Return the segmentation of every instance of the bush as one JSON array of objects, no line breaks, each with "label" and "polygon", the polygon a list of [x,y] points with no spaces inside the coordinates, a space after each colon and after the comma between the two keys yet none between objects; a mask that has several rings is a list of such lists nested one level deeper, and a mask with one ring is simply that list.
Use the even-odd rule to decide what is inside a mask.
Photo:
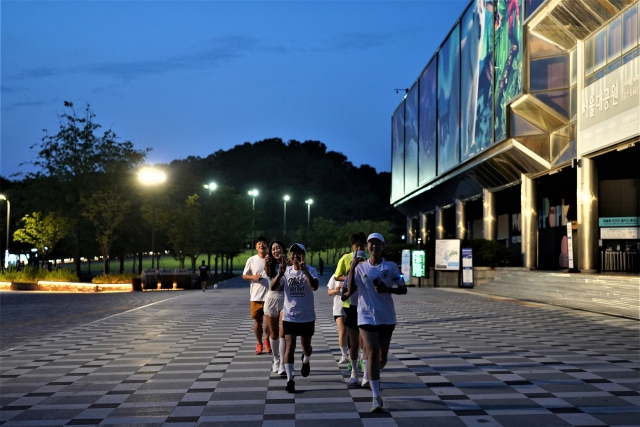
[{"label": "bush", "polygon": [[78,282],[78,278],[74,270],[61,268],[50,271],[47,269],[42,269],[31,267],[26,267],[19,270],[15,267],[11,267],[0,272],[0,280],[11,282],[36,282],[41,281],[68,282]]},{"label": "bush", "polygon": [[467,240],[463,240],[462,245],[463,248],[472,248],[473,252],[473,256],[474,266],[487,266],[489,267],[504,266],[508,265],[511,252],[509,248],[496,241],[491,241],[484,239],[469,239]]},{"label": "bush", "polygon": [[139,276],[138,274],[130,273],[124,273],[120,274],[110,274],[97,276],[92,278],[92,283],[97,284],[118,284],[131,283],[131,279]]},{"label": "bush", "polygon": [[382,255],[385,260],[395,262],[396,264],[400,264],[402,260],[402,250],[417,250],[417,244],[410,244],[402,243],[400,244],[395,244],[385,245]]}]

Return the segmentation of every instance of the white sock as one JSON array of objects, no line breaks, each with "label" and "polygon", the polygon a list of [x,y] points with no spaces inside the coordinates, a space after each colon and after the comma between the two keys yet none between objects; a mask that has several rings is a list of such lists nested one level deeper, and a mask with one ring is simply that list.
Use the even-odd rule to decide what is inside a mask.
[{"label": "white sock", "polygon": [[305,364],[309,363],[309,358],[311,357],[303,354],[303,363]]},{"label": "white sock", "polygon": [[283,366],[285,366],[285,370],[287,374],[287,378],[288,380],[292,380],[294,376],[294,365],[292,364],[287,363]]},{"label": "white sock", "polygon": [[380,380],[370,380],[370,382],[373,398],[379,397],[379,394]]},{"label": "white sock", "polygon": [[356,360],[352,359],[351,358],[352,369],[353,371],[358,372],[358,362],[356,358]]},{"label": "white sock", "polygon": [[367,368],[367,360],[363,360],[364,371],[363,374],[363,378],[368,379]]},{"label": "white sock", "polygon": [[348,357],[348,347],[340,347],[341,352],[343,356]]},{"label": "white sock", "polygon": [[275,357],[279,356],[280,352],[279,351],[279,339],[269,339],[272,350],[274,357]]},{"label": "white sock", "polygon": [[[278,339],[279,343],[279,355],[280,353],[283,357],[284,359],[284,355],[286,351],[286,339],[284,338],[280,338]],[[271,346],[274,348],[276,347]]]}]

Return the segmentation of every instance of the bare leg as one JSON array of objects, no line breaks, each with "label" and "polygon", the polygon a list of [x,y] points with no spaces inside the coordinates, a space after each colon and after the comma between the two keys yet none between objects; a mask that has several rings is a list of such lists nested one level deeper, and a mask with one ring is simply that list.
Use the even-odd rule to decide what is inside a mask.
[{"label": "bare leg", "polygon": [[296,336],[291,334],[285,336],[287,347],[286,345],[285,359],[285,363],[289,364],[293,364],[294,362],[294,356],[296,345]]},{"label": "bare leg", "polygon": [[268,328],[270,332],[270,336],[269,334],[270,339],[277,340],[279,337],[279,318],[277,317],[273,317],[265,315],[266,321],[267,319]]},{"label": "bare leg", "polygon": [[390,345],[391,340],[390,338],[388,339],[381,339],[379,340],[380,344],[380,370],[384,368],[385,367],[388,360],[388,353]]},{"label": "bare leg", "polygon": [[301,344],[304,356],[310,357],[312,353],[312,349],[311,342],[312,337],[300,337]]},{"label": "bare leg", "polygon": [[345,327],[346,332],[349,346],[349,355],[351,360],[357,360],[359,357],[359,336],[358,329],[354,329],[349,327]]},{"label": "bare leg", "polygon": [[258,344],[262,344],[263,328],[263,315],[262,313],[258,313],[254,319],[254,333]]},{"label": "bare leg", "polygon": [[338,329],[339,341],[339,345],[342,349],[342,347],[346,347],[348,346],[347,341],[347,339],[344,322],[344,317],[342,316],[337,318],[336,319],[336,324]]},{"label": "bare leg", "polygon": [[[366,350],[368,355],[367,366],[367,370],[368,378],[375,381],[380,379],[380,368],[381,370],[380,361],[381,347],[378,334],[377,332],[371,332],[360,329],[360,334],[363,339],[364,347]],[[387,350],[388,352],[388,345]]]}]

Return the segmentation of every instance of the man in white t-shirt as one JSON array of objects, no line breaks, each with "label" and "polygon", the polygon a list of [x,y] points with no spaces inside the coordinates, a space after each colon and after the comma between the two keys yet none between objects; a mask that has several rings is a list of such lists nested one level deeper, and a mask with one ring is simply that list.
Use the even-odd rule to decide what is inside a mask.
[{"label": "man in white t-shirt", "polygon": [[[263,314],[264,300],[269,289],[269,280],[265,270],[265,258],[267,254],[268,242],[265,236],[256,237],[255,246],[258,253],[248,259],[243,272],[242,278],[250,282],[250,310],[251,318],[254,319],[254,332],[257,342],[255,354],[261,354],[263,351]],[[264,348],[266,353],[271,353],[271,347],[268,339],[270,333],[268,325],[266,323],[264,333],[267,338],[264,341]]]},{"label": "man in white t-shirt", "polygon": [[344,296],[348,296],[357,289],[358,297],[358,326],[368,357],[367,368],[369,381],[373,397],[372,412],[383,412],[383,401],[379,394],[380,390],[380,371],[386,364],[392,333],[396,324],[396,317],[394,303],[391,294],[403,295],[407,293],[407,288],[396,264],[382,259],[382,252],[384,248],[384,237],[378,233],[371,233],[367,239],[367,247],[371,258],[364,263],[362,257],[354,257],[350,267],[347,283],[347,292]]},{"label": "man in white t-shirt", "polygon": [[311,339],[315,331],[315,320],[314,297],[313,292],[318,289],[318,278],[316,270],[305,263],[306,249],[301,243],[295,243],[289,248],[291,265],[287,266],[282,262],[278,273],[271,283],[271,289],[275,291],[280,283],[284,286],[285,298],[283,312],[283,329],[286,341],[285,362],[285,368],[287,375],[287,380],[286,392],[295,393],[295,384],[293,380],[294,356],[297,336],[299,336],[303,352],[301,373],[303,377],[308,377],[310,370],[310,364],[309,359],[312,353]]}]

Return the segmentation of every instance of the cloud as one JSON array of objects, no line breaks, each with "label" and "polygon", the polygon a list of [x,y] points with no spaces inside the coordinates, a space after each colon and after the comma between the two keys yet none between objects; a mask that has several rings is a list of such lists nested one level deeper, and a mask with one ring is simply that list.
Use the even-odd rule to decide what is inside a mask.
[{"label": "cloud", "polygon": [[28,107],[35,107],[40,106],[45,104],[44,102],[38,101],[35,101],[31,102],[19,102],[13,103],[7,106],[3,106],[2,109],[4,111],[11,111],[15,110],[19,108]]},{"label": "cloud", "polygon": [[64,72],[63,70],[54,68],[46,67],[39,67],[23,71],[20,75],[20,77],[36,77],[34,78],[48,77],[60,74]]},{"label": "cloud", "polygon": [[327,50],[338,51],[359,51],[373,49],[384,45],[393,40],[393,35],[386,33],[376,33],[344,32],[332,36],[326,41],[327,45]]},{"label": "cloud", "polygon": [[7,86],[6,85],[2,85],[1,84],[0,89],[2,93],[15,93],[19,91],[16,88]]}]

